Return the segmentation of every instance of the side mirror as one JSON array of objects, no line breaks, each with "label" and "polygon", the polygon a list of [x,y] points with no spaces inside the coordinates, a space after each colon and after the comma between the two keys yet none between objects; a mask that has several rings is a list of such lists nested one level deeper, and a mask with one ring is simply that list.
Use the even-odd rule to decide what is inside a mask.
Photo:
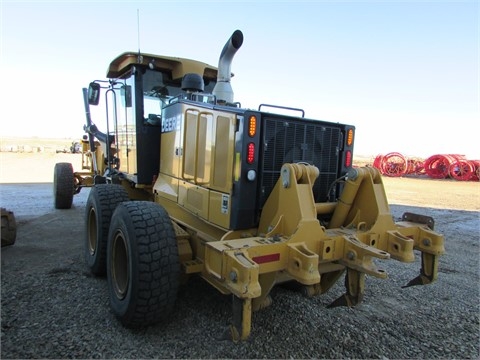
[{"label": "side mirror", "polygon": [[91,105],[97,105],[99,104],[100,94],[100,84],[93,82],[92,81],[89,85],[88,92],[88,103]]},{"label": "side mirror", "polygon": [[125,85],[121,87],[121,95],[124,99],[124,103],[126,107],[132,107],[132,93],[131,86],[129,85]]}]

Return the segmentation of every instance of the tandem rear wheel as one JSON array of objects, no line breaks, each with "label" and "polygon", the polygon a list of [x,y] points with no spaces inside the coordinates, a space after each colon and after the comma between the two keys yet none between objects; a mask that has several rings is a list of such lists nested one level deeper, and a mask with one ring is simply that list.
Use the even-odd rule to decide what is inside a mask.
[{"label": "tandem rear wheel", "polygon": [[145,201],[130,201],[119,205],[113,214],[108,237],[107,256],[107,271],[108,285],[111,309],[124,326],[131,327],[141,327],[156,323],[166,318],[172,311],[176,300],[179,284],[180,268],[177,244],[174,229],[167,212],[158,204]]},{"label": "tandem rear wheel", "polygon": [[108,235],[112,215],[119,204],[129,200],[128,193],[121,185],[113,184],[98,184],[91,188],[87,201],[85,211],[85,257],[87,265],[94,275],[101,276],[106,274],[106,258]]}]

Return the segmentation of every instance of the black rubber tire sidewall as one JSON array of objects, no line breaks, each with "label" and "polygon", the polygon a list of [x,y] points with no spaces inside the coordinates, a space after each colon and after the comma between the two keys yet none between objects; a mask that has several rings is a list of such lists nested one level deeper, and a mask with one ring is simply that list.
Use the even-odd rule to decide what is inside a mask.
[{"label": "black rubber tire sidewall", "polygon": [[[111,218],[117,206],[121,203],[129,200],[127,191],[121,185],[113,184],[98,184],[91,188],[89,196],[87,200],[85,211],[85,237],[84,244],[85,260],[87,265],[92,273],[97,276],[104,276],[106,273],[106,259],[108,236]],[[93,207],[96,226],[96,244],[94,254],[90,253],[89,243],[90,225],[89,220],[90,212]]]},{"label": "black rubber tire sidewall", "polygon": [[15,216],[14,216],[13,212],[7,210],[1,207],[1,247],[14,245],[16,238],[16,232],[17,232]]},{"label": "black rubber tire sidewall", "polygon": [[[180,269],[176,239],[174,230],[167,212],[159,205],[151,202],[141,201],[132,201],[118,206],[112,218],[109,234],[107,256],[107,274],[111,309],[124,326],[134,328],[142,327],[157,323],[168,317],[172,311],[177,297],[179,283]],[[113,238],[117,230],[122,231],[127,241],[129,272],[128,289],[124,298],[120,299],[116,296],[113,287],[111,265],[112,267]],[[156,255],[151,249],[158,249]]]},{"label": "black rubber tire sidewall", "polygon": [[73,167],[71,163],[62,162],[64,163],[57,163],[54,168],[54,205],[56,209],[70,209],[72,205],[74,193],[74,176]]}]

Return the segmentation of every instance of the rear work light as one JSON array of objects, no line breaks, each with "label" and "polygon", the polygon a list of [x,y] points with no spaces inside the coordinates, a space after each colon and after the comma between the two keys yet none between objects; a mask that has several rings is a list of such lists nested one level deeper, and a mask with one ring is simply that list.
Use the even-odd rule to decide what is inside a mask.
[{"label": "rear work light", "polygon": [[349,129],[347,133],[347,146],[352,146],[354,138],[354,134],[353,129]]},{"label": "rear work light", "polygon": [[252,165],[255,159],[255,144],[252,142],[251,141],[248,145],[247,150],[247,163]]},{"label": "rear work light", "polygon": [[249,119],[248,128],[248,134],[250,137],[254,137],[256,133],[256,123],[257,121],[256,116],[252,115],[251,115]]}]

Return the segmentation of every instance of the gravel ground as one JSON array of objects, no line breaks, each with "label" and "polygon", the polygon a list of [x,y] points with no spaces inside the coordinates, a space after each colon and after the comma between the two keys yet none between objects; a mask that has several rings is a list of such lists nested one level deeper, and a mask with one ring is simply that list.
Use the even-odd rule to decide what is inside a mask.
[{"label": "gravel ground", "polygon": [[300,293],[284,287],[273,289],[273,305],[253,315],[252,335],[248,341],[237,343],[220,339],[231,318],[230,297],[222,295],[199,278],[193,277],[181,289],[175,309],[167,322],[141,330],[130,330],[122,327],[110,311],[106,279],[91,276],[85,266],[83,256],[83,211],[89,190],[75,196],[73,209],[57,210],[52,209],[51,184],[0,185],[2,204],[12,204],[19,225],[16,245],[1,250],[1,358],[309,358],[471,358],[480,359],[479,212],[399,205],[391,205],[392,214],[398,218],[406,211],[428,214],[436,219],[436,230],[445,235],[447,254],[440,259],[439,279],[436,283],[422,287],[400,288],[419,273],[420,259],[412,264],[403,264],[393,260],[376,263],[390,274],[387,280],[368,277],[364,302],[356,309],[342,308],[326,309],[327,305],[344,292],[343,281],[339,281],[327,294],[312,298],[305,298]]}]

